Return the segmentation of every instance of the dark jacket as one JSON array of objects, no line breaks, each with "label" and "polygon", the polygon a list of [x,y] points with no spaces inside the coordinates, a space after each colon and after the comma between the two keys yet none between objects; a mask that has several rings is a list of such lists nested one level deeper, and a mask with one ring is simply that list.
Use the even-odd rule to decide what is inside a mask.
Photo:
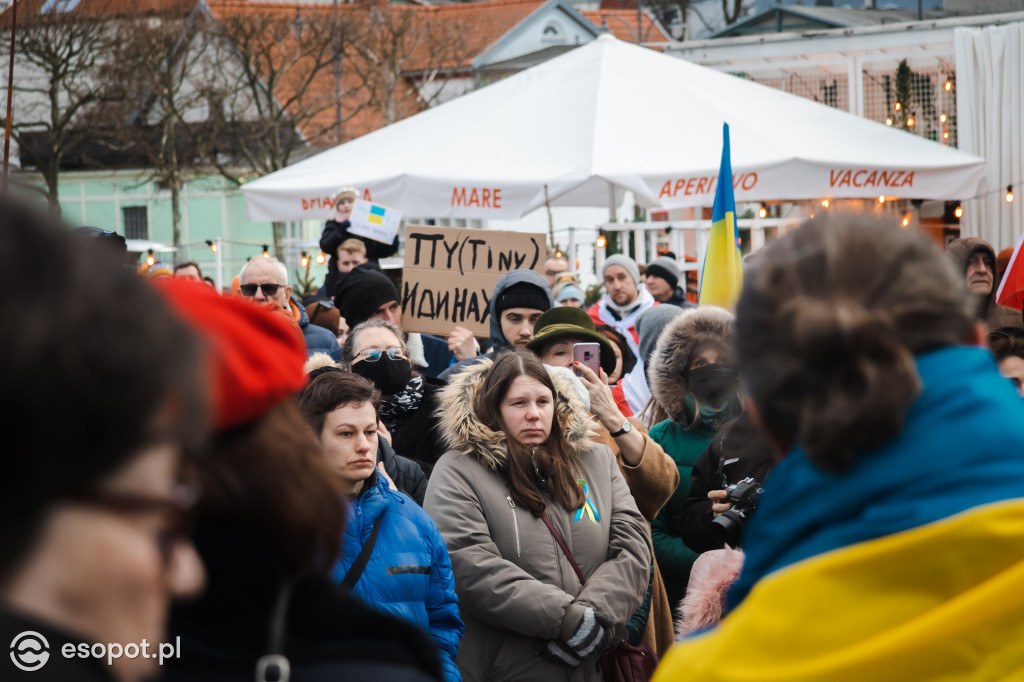
[{"label": "dark jacket", "polygon": [[1005,306],[997,305],[996,299],[999,283],[995,278],[995,271],[996,255],[992,246],[982,239],[974,238],[965,238],[952,241],[947,247],[947,253],[956,265],[960,274],[965,277],[970,258],[977,252],[984,252],[988,254],[993,265],[993,284],[991,292],[985,297],[975,297],[977,301],[976,315],[978,319],[984,321],[990,329],[997,329],[1003,327],[1023,327],[1024,323],[1021,312]]},{"label": "dark jacket", "polygon": [[[199,599],[175,604],[172,611],[169,641],[181,636],[181,658],[165,661],[163,681],[186,682],[252,682],[257,660],[268,652],[269,630],[275,603],[289,576],[281,559],[257,537],[247,537],[231,524],[208,519],[199,524],[193,537],[207,573],[207,586]],[[301,682],[300,670],[316,665],[330,665],[335,679],[371,679],[375,682],[443,680],[438,652],[427,634],[414,625],[375,610],[337,588],[328,575],[309,574],[297,579],[292,590],[287,617],[285,653],[293,669],[292,680]]]},{"label": "dark jacket", "polygon": [[475,364],[484,358],[492,359],[497,352],[511,348],[505,337],[501,327],[500,316],[495,314],[495,304],[502,293],[512,285],[525,282],[535,285],[545,293],[548,299],[548,309],[554,307],[554,301],[546,279],[536,271],[520,269],[508,272],[501,277],[493,290],[489,305],[490,335],[491,348],[490,352],[458,362],[440,375],[441,379],[447,380],[452,376]]},{"label": "dark jacket", "polygon": [[676,306],[685,309],[698,307],[693,302],[689,301],[686,297],[684,289],[681,287],[677,286],[671,297],[662,303]]},{"label": "dark jacket", "polygon": [[307,351],[307,358],[318,352],[330,355],[337,352],[339,348],[337,341],[337,336],[325,328],[310,323],[309,317],[298,298],[293,295],[289,302],[293,314],[296,318],[305,340]]},{"label": "dark jacket", "polygon": [[342,242],[350,238],[357,238],[366,245],[367,253],[367,259],[372,262],[376,262],[381,258],[389,257],[396,253],[398,248],[398,236],[391,245],[357,235],[349,233],[350,221],[339,222],[332,219],[327,221],[320,239],[320,247],[322,252],[328,254],[328,270],[322,290],[325,296],[333,298],[336,288],[341,276],[337,268],[336,257],[337,250]]},{"label": "dark jacket", "polygon": [[447,370],[452,364],[453,354],[449,349],[447,340],[439,337],[427,334],[419,334],[423,345],[423,355],[427,364],[421,371],[425,377],[437,378]]},{"label": "dark jacket", "polygon": [[459,610],[451,564],[444,542],[435,524],[422,508],[405,495],[391,490],[381,477],[374,475],[354,503],[344,537],[342,557],[337,563],[333,577],[338,583],[342,582],[371,535],[374,523],[380,518],[377,536],[368,562],[351,593],[378,610],[414,623],[429,632],[440,650],[446,682],[459,682],[461,678],[454,661],[464,629]]},{"label": "dark jacket", "polygon": [[[417,408],[408,412],[399,418],[397,422],[381,413],[381,419],[392,435],[391,445],[397,454],[415,461],[428,476],[434,464],[447,449],[438,425],[437,404],[437,393],[445,384],[442,380],[423,377],[424,382],[422,400]],[[388,402],[385,397],[382,402]]]},{"label": "dark jacket", "polygon": [[[30,682],[113,682],[115,678],[105,658],[80,657],[65,658],[60,651],[67,644],[93,644],[92,638],[77,635],[0,604],[0,641],[10,653],[0,664],[0,679]],[[46,641],[48,649],[35,637],[23,637],[26,632],[40,634]],[[13,658],[17,653],[20,663],[31,670],[22,670],[14,665]],[[32,671],[32,668],[42,660],[42,666]],[[49,656],[45,661],[40,657],[48,651]],[[14,645],[16,638],[19,645],[13,649],[7,649]],[[38,643],[39,651],[34,644],[29,646],[30,641]],[[36,654],[40,655],[39,659],[33,658]]]},{"label": "dark jacket", "polygon": [[777,461],[769,441],[756,427],[746,412],[724,424],[715,435],[709,446],[692,470],[689,492],[680,509],[676,523],[680,534],[687,547],[699,553],[721,548],[721,543],[717,542],[709,530],[713,519],[712,503],[707,496],[708,491],[723,489],[727,485],[737,483],[747,477],[751,477],[762,483]]},{"label": "dark jacket", "polygon": [[382,436],[378,441],[378,461],[383,463],[386,472],[400,492],[404,493],[413,499],[418,505],[422,506],[427,486],[427,478],[422,468],[416,461],[397,455],[392,447]]}]

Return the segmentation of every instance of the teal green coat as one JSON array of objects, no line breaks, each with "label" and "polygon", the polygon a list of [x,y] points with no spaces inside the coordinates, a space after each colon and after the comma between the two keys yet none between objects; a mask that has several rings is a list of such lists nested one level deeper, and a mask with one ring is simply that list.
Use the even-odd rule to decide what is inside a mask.
[{"label": "teal green coat", "polygon": [[686,547],[680,535],[680,523],[682,505],[688,495],[691,481],[690,472],[711,441],[716,431],[702,424],[688,431],[671,420],[664,420],[650,429],[649,434],[676,463],[679,473],[679,486],[652,523],[652,535],[655,553],[673,612],[685,594],[692,565],[699,554]]}]

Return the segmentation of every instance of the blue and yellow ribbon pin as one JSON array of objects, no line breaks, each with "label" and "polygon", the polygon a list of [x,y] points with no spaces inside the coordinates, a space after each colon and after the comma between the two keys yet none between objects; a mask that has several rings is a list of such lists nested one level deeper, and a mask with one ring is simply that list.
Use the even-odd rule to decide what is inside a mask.
[{"label": "blue and yellow ribbon pin", "polygon": [[588,515],[590,519],[595,525],[600,523],[600,516],[598,511],[589,496],[589,489],[585,479],[577,479],[577,483],[582,486],[585,498],[584,505],[577,510],[574,520],[575,523],[582,519],[584,512]]}]

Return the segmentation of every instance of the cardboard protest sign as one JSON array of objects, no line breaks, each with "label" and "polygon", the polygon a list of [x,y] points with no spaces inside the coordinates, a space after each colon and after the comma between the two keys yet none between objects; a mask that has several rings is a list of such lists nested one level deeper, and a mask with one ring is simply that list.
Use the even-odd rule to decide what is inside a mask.
[{"label": "cardboard protest sign", "polygon": [[546,257],[545,235],[502,231],[420,226],[406,226],[405,256],[401,300],[403,310],[402,325],[405,331],[446,335],[457,325],[469,329],[477,336],[488,337],[490,333],[489,302],[495,285],[503,274],[516,269],[533,269],[540,272]]},{"label": "cardboard protest sign", "polygon": [[393,243],[397,234],[402,215],[400,211],[356,198],[350,219],[349,233],[369,238],[389,245]]}]

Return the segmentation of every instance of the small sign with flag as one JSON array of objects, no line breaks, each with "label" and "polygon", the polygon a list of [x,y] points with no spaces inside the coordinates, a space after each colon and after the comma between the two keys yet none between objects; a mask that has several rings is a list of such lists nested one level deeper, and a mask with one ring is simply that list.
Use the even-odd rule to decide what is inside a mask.
[{"label": "small sign with flag", "polygon": [[356,199],[350,218],[349,232],[387,244],[392,244],[397,235],[402,216],[400,211],[359,199]]},{"label": "small sign with flag", "polygon": [[742,262],[735,213],[735,204],[728,124],[723,124],[723,148],[715,198],[712,213],[712,226],[702,271],[698,305],[713,305],[732,310],[739,296],[742,285]]}]

